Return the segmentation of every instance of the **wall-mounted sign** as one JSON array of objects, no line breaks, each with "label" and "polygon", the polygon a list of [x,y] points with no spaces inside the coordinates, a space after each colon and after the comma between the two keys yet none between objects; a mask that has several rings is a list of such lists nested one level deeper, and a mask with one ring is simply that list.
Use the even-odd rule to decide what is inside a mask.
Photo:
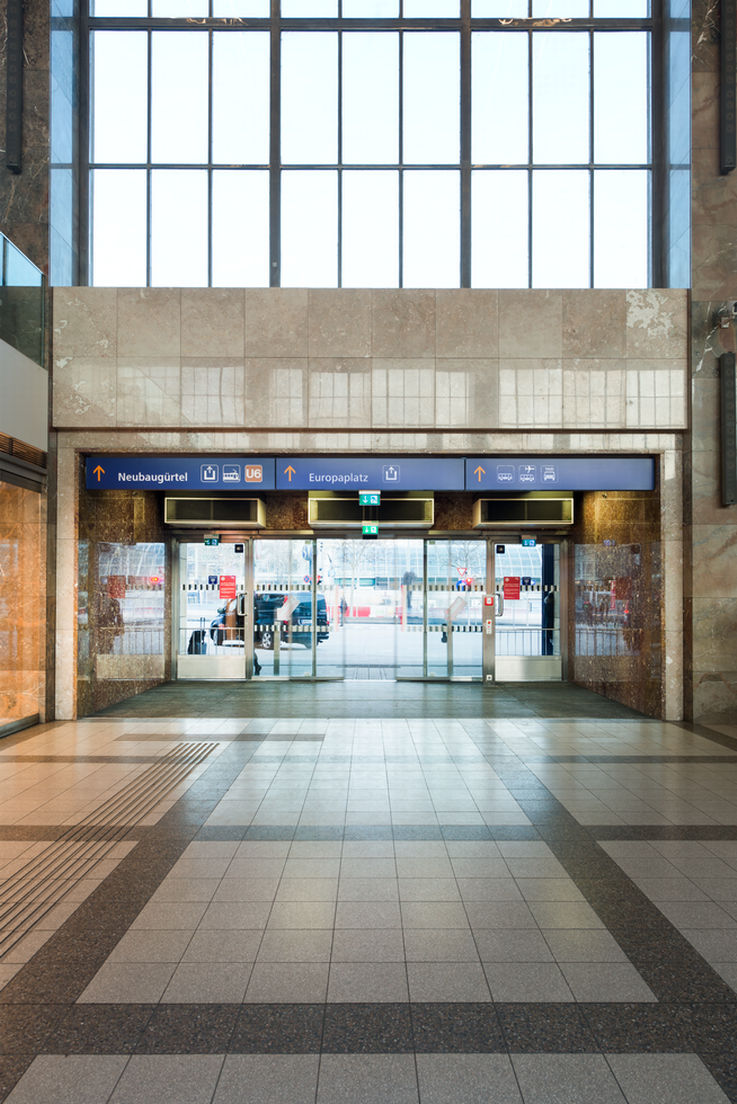
[{"label": "wall-mounted sign", "polygon": [[468,490],[496,491],[567,490],[653,490],[655,485],[655,467],[653,458],[575,456],[577,457],[486,457],[466,459],[466,486]]},{"label": "wall-mounted sign", "polygon": [[312,458],[290,456],[279,461],[276,468],[276,489],[293,490],[351,491],[464,490],[464,467],[462,458],[446,457],[318,457]]},{"label": "wall-mounted sign", "polygon": [[183,457],[139,456],[130,454],[125,456],[96,456],[86,459],[86,485],[88,489],[143,489],[167,491],[226,490],[252,493],[256,490],[274,490],[275,459],[271,458],[215,457]]}]

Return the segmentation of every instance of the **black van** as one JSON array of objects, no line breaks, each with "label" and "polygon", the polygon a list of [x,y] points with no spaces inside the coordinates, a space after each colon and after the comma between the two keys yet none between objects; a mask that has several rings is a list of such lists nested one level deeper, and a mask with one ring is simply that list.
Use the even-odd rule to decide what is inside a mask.
[{"label": "black van", "polygon": [[[285,643],[291,642],[312,648],[312,596],[310,592],[259,592],[254,597],[254,641],[257,648],[273,649],[276,625],[280,626],[280,640]],[[210,637],[216,644],[243,643],[245,624],[244,595],[228,601],[226,605],[220,608],[216,617],[210,624]],[[317,595],[317,644],[329,639],[329,626],[326,601],[323,595]],[[298,599],[289,621],[278,619],[277,612],[290,598]]]}]

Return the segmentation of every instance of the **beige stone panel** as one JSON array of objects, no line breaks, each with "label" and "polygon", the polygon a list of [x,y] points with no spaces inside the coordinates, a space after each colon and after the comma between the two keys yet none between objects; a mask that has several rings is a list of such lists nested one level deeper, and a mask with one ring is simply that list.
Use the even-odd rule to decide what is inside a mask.
[{"label": "beige stone panel", "polygon": [[117,289],[118,318],[117,343],[119,357],[145,356],[180,356],[181,293],[180,289],[156,288],[141,289]]},{"label": "beige stone panel", "polygon": [[626,355],[630,358],[657,359],[678,359],[685,363],[687,358],[688,309],[687,292],[678,290],[640,289],[626,291],[627,314],[626,319]]},{"label": "beige stone panel", "polygon": [[54,361],[72,356],[93,356],[98,358],[115,357],[117,348],[117,293],[115,288],[76,288],[59,287],[52,289],[53,345]]},{"label": "beige stone panel", "polygon": [[246,357],[307,357],[309,349],[308,322],[309,293],[303,289],[269,289],[246,289]]},{"label": "beige stone panel", "polygon": [[361,428],[371,423],[371,362],[363,359],[318,359],[309,360],[308,389],[308,423],[310,427],[322,427],[334,430],[343,430],[350,427]]},{"label": "beige stone panel", "polygon": [[716,525],[693,525],[691,531],[693,540],[692,593],[694,597],[718,599],[723,598],[737,599],[737,519],[733,524]]},{"label": "beige stone panel", "polygon": [[436,347],[438,357],[454,358],[467,357],[497,357],[499,350],[499,330],[498,317],[499,303],[498,292],[494,290],[481,290],[459,289],[455,290],[437,290],[436,295]]},{"label": "beige stone panel", "polygon": [[186,288],[181,290],[181,356],[186,357],[243,357],[245,348],[245,293],[243,289],[214,288]]},{"label": "beige stone panel", "polygon": [[565,427],[598,428],[619,428],[625,425],[625,374],[622,360],[592,358],[583,360],[577,359],[563,361],[563,418],[562,423]]},{"label": "beige stone panel", "polygon": [[181,368],[179,358],[120,357],[118,361],[117,425],[123,425],[182,426],[181,393]]},{"label": "beige stone panel", "polygon": [[499,412],[499,364],[497,358],[457,359],[437,359],[435,377],[435,425],[453,428],[464,428],[474,426],[494,429],[498,424]]},{"label": "beige stone panel", "polygon": [[564,356],[577,358],[598,357],[611,359],[622,357],[625,351],[625,325],[626,309],[625,292],[621,290],[566,290],[562,292],[563,306],[562,339]]},{"label": "beige stone panel", "polygon": [[499,368],[499,424],[502,429],[535,427],[558,428],[563,424],[563,377],[561,361],[557,359],[523,360],[509,360],[501,357]]},{"label": "beige stone panel", "polygon": [[236,359],[183,358],[181,365],[181,410],[183,423],[195,426],[219,426],[242,427],[244,423],[245,367],[243,358]]},{"label": "beige stone panel", "polygon": [[534,357],[556,357],[562,355],[562,323],[563,293],[559,291],[530,290],[499,290],[499,353],[501,357],[528,359]]},{"label": "beige stone panel", "polygon": [[373,363],[372,384],[372,425],[377,428],[398,427],[433,427],[435,415],[435,373],[433,368],[428,366],[428,361],[421,359],[391,359],[375,358]]},{"label": "beige stone panel", "polygon": [[308,362],[306,358],[247,358],[245,368],[245,426],[263,429],[303,428],[307,422],[308,402],[307,394]]},{"label": "beige stone panel", "polygon": [[367,290],[320,290],[309,290],[309,356],[314,357],[368,357],[371,351],[372,292]]},{"label": "beige stone panel", "polygon": [[53,423],[55,427],[112,426],[116,425],[116,364],[114,360],[85,357],[64,358],[57,362],[54,372],[53,401]]},{"label": "beige stone panel", "polygon": [[436,348],[435,292],[430,290],[403,290],[376,290],[372,292],[372,352],[375,357],[434,357]]}]

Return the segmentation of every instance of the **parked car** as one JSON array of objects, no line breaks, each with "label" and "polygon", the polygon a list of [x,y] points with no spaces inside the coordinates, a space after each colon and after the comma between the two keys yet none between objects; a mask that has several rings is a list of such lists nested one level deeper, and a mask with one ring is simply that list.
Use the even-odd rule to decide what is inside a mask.
[{"label": "parked car", "polygon": [[[256,647],[273,650],[276,626],[280,627],[280,641],[296,643],[308,648],[312,647],[312,596],[310,592],[260,592],[254,596],[254,640]],[[228,601],[218,612],[210,625],[210,637],[217,645],[231,643],[242,644],[244,640],[245,614],[244,595]],[[317,644],[329,639],[329,625],[327,607],[324,596],[317,595]],[[278,618],[278,611],[291,599],[297,599],[289,620]]]}]

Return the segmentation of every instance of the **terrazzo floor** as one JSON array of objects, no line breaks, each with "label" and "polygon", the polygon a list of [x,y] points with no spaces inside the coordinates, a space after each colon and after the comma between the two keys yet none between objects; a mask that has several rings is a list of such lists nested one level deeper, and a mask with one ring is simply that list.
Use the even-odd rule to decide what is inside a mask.
[{"label": "terrazzo floor", "polygon": [[41,725],[0,741],[0,1099],[15,1104],[303,1104],[476,1104],[715,1104],[737,1098],[737,728],[660,723],[570,687],[501,688],[496,695],[465,685],[412,689],[390,682],[312,687],[269,684],[239,692],[200,686],[162,688],[82,721]]}]

